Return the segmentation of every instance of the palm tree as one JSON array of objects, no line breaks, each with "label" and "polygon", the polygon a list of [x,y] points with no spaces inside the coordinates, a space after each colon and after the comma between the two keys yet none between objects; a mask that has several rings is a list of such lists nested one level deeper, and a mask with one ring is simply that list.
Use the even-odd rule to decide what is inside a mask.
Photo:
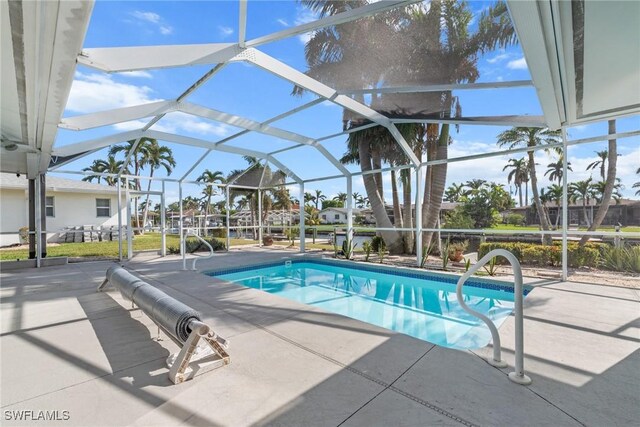
[{"label": "palm tree", "polygon": [[[606,171],[606,179],[604,172],[604,164],[605,158],[601,156],[601,175],[605,184],[602,193],[602,198],[599,206],[592,223],[587,231],[595,231],[600,225],[604,219],[608,210],[612,196],[617,192],[616,188],[617,160],[617,139],[609,139],[607,152],[608,164]],[[613,136],[616,132],[616,120],[608,120],[608,134]],[[578,244],[583,247],[589,240],[589,235],[584,235]]]},{"label": "palm tree", "polygon": [[[606,190],[606,181],[598,181],[591,184],[591,187],[593,192],[593,196],[597,203],[601,205],[603,201],[604,194]],[[616,179],[612,193],[610,198],[614,199],[618,204],[623,197],[620,191],[624,188],[619,178]]]},{"label": "palm tree", "polygon": [[555,223],[554,228],[557,229],[559,224],[559,220],[561,216],[561,207],[562,197],[564,192],[562,186],[558,184],[552,184],[548,189],[547,193],[550,201],[555,202],[556,206],[556,219]]},{"label": "palm tree", "polygon": [[198,182],[202,182],[206,184],[205,188],[203,190],[203,194],[206,199],[205,212],[205,223],[206,223],[209,213],[211,203],[211,199],[217,192],[213,184],[218,183],[225,183],[225,178],[223,172],[219,171],[212,171],[207,169],[195,180]]},{"label": "palm tree", "polygon": [[308,192],[305,192],[304,195],[304,204],[306,205],[309,203],[313,203],[315,200],[315,198],[313,194]]},{"label": "palm tree", "polygon": [[326,196],[324,194],[323,195],[321,190],[315,190],[315,195],[313,199],[315,206],[316,210],[319,210],[319,206],[322,201],[326,200]]},{"label": "palm tree", "polygon": [[520,159],[509,159],[507,164],[503,169],[504,172],[507,168],[512,168],[507,177],[509,185],[513,181],[519,196],[519,205],[523,207],[522,184],[528,181],[529,170],[527,161],[524,157]]},{"label": "palm tree", "polygon": [[[560,131],[554,131],[547,129],[523,127],[515,127],[499,134],[497,143],[501,147],[507,147],[511,149],[521,146],[532,147],[557,143],[561,135]],[[542,230],[548,231],[550,226],[544,213],[543,207],[540,199],[537,180],[535,158],[533,150],[528,152],[528,162],[529,174],[534,200],[540,221]],[[543,240],[545,244],[551,244],[552,240],[550,235],[544,235]]]},{"label": "palm tree", "polygon": [[[150,140],[141,160],[143,166],[151,168],[149,177],[153,178],[155,171],[160,168],[164,168],[168,176],[172,173],[173,169],[176,165],[176,162],[172,154],[172,150],[168,147],[160,145],[156,140]],[[145,209],[143,215],[143,226],[146,225],[149,208],[149,200],[150,196],[149,192],[151,188],[152,179],[149,179],[148,182]]]},{"label": "palm tree", "polygon": [[593,189],[591,185],[592,181],[592,177],[588,179],[572,183],[571,182],[568,189],[569,191],[569,197],[574,203],[580,200],[582,201],[583,211],[584,218],[586,225],[590,227],[591,222],[588,216],[586,208],[590,201],[593,196]]},{"label": "palm tree", "polygon": [[332,200],[342,203],[344,208],[346,208],[346,204],[348,195],[347,194],[343,192],[339,192],[336,196],[334,196]]},{"label": "palm tree", "polygon": [[452,203],[460,202],[464,194],[464,184],[462,183],[459,184],[453,183],[446,189],[444,197],[444,201]]},{"label": "palm tree", "polygon": [[[558,158],[556,162],[553,162],[547,165],[547,170],[543,176],[548,176],[549,180],[552,181],[556,180],[560,186],[563,178],[563,155],[561,154]],[[567,162],[567,171],[573,171],[571,167],[571,162]]]},{"label": "palm tree", "polygon": [[[125,144],[112,146],[109,151],[109,154],[114,156],[121,152],[126,156],[130,156],[126,166],[128,167],[133,166],[133,175],[137,177],[132,180],[134,190],[141,191],[141,184],[139,178],[141,171],[144,167],[143,159],[146,155],[149,145],[153,142],[157,142],[154,138],[142,137],[136,146],[136,140],[128,140]],[[136,217],[136,227],[140,230],[140,222],[138,214],[138,198],[134,198]]]},{"label": "palm tree", "polygon": [[[309,68],[307,74],[338,89],[374,87],[381,83],[389,85],[400,84],[451,83],[474,82],[478,77],[476,53],[515,42],[515,36],[504,3],[499,2],[483,13],[476,35],[469,32],[472,16],[465,2],[432,1],[428,7],[414,6],[395,9],[384,14],[315,31],[305,48],[305,55]],[[437,117],[461,114],[456,98],[449,91],[417,94],[388,94],[371,97],[371,106],[392,118],[430,116],[433,112]],[[379,169],[386,151],[398,145],[385,128],[379,126],[350,134],[347,145],[354,147],[362,172]],[[449,142],[449,125],[432,123],[425,125],[413,125],[414,137],[407,140],[420,161],[426,148],[427,160],[447,159]],[[445,186],[447,167],[445,163],[428,167],[425,175],[424,202],[422,207],[424,228],[433,228],[437,222]],[[364,184],[378,227],[391,228],[392,224],[385,208],[381,173],[368,173],[363,175]],[[367,4],[364,0],[341,2],[322,0],[303,0],[303,4],[322,17],[342,12]],[[402,245],[400,232],[386,231],[381,233],[391,253],[401,251]],[[365,123],[345,109],[343,119],[346,129]],[[427,231],[425,245],[429,244],[433,233]],[[399,109],[398,105],[411,107],[406,111]],[[356,100],[364,102],[364,96],[357,96]],[[377,55],[362,55],[375,50]],[[293,93],[300,94],[303,90],[296,88]],[[381,43],[385,43],[385,49],[379,49]],[[407,51],[412,53],[407,63]]]},{"label": "palm tree", "polygon": [[586,170],[594,170],[599,167],[601,177],[604,182],[605,179],[606,165],[609,155],[609,151],[605,149],[601,151],[596,151],[596,154],[599,159],[589,164],[586,168]]},{"label": "palm tree", "polygon": [[475,179],[467,181],[464,185],[467,189],[464,194],[467,195],[472,194],[475,192],[479,191],[479,190],[487,185],[487,181],[482,179]]},{"label": "palm tree", "polygon": [[[96,173],[96,175],[88,175],[81,180],[91,182],[96,179],[99,184],[103,177],[109,186],[115,186],[117,182],[117,177],[110,176],[104,177],[98,174],[106,173],[109,174],[119,174],[124,162],[116,159],[114,155],[109,155],[106,160],[98,159],[94,160],[91,166],[81,169],[84,171],[88,171]],[[129,174],[128,167],[123,170],[124,174]]]},{"label": "palm tree", "polygon": [[[639,182],[635,182],[632,186],[632,188],[638,188],[638,189],[635,193],[636,196],[640,196],[640,180]],[[640,175],[640,168],[638,168],[636,172],[637,175]]]}]

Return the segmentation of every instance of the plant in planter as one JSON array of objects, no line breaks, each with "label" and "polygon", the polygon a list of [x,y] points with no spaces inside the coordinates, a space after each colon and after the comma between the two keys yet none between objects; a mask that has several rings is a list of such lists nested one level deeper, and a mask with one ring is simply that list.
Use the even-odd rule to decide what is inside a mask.
[{"label": "plant in planter", "polygon": [[370,241],[365,241],[364,243],[363,241],[362,247],[365,254],[365,262],[369,262],[370,255],[372,251],[372,246]]},{"label": "plant in planter", "polygon": [[272,236],[270,235],[264,235],[262,239],[262,244],[265,246],[272,246],[274,241]]},{"label": "plant in planter", "polygon": [[461,242],[456,242],[448,244],[448,256],[449,260],[454,262],[458,262],[462,261],[464,252],[468,246],[468,241],[463,241]]},{"label": "plant in planter", "polygon": [[25,226],[20,228],[19,229],[19,236],[20,244],[24,244],[28,243],[29,237],[29,227]]},{"label": "plant in planter", "polygon": [[343,242],[342,245],[342,250],[344,257],[348,260],[352,258],[353,256],[354,251],[357,245],[358,244],[354,244],[352,240],[347,237]]}]

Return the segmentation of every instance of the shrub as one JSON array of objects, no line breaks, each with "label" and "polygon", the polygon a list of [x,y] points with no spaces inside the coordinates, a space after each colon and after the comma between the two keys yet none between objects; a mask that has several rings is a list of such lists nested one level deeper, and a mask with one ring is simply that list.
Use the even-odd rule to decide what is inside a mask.
[{"label": "shrub", "polygon": [[373,251],[378,253],[386,250],[386,245],[383,238],[380,236],[374,236],[371,240],[371,246]]},{"label": "shrub", "polygon": [[627,246],[618,248],[613,246],[604,248],[602,255],[602,266],[605,268],[616,271],[622,271],[634,273],[640,273],[640,246],[632,246]]},{"label": "shrub", "polygon": [[217,229],[209,230],[209,236],[219,238],[225,238],[225,240],[227,236],[227,232],[226,228],[221,228],[223,229]]},{"label": "shrub", "polygon": [[475,221],[464,210],[462,206],[458,206],[446,215],[444,226],[443,228],[450,229],[473,229],[475,225]]},{"label": "shrub", "polygon": [[[207,246],[199,240],[195,238],[187,238],[185,245],[185,249],[186,253],[200,252],[209,250]],[[214,251],[225,250],[225,244],[221,241],[211,237],[205,237],[204,239],[210,244]],[[179,245],[175,246],[167,246],[167,251],[171,254],[180,254],[180,249]]]},{"label": "shrub", "polygon": [[506,216],[505,221],[507,224],[515,226],[520,226],[524,225],[525,219],[524,215],[511,213]]},{"label": "shrub", "polygon": [[[562,249],[561,244],[557,242],[550,246],[546,245],[515,242],[493,242],[481,244],[478,251],[478,258],[481,258],[494,249],[504,249],[512,253],[523,264],[537,266],[557,266],[561,265],[562,255]],[[606,250],[607,244],[588,243],[581,248],[576,241],[568,243],[568,267],[598,267],[600,258],[601,251]],[[497,264],[505,265],[509,262],[504,258],[501,257],[497,259]]]}]

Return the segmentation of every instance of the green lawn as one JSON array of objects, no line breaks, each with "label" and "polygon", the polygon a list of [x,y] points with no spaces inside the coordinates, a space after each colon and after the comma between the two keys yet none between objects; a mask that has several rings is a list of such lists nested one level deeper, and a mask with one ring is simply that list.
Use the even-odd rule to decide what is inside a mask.
[{"label": "green lawn", "polygon": [[[118,241],[106,241],[108,242],[64,243],[54,246],[48,246],[47,251],[47,257],[63,256],[74,257],[118,257]],[[159,233],[147,233],[144,235],[135,236],[133,240],[133,251],[155,250],[159,250],[161,245],[161,237]],[[28,259],[28,250],[24,249],[17,250],[4,250],[0,251],[0,260]],[[239,239],[231,239],[231,246],[242,245],[256,244],[258,241]],[[167,241],[167,246],[179,246],[179,239],[177,235],[166,235]],[[127,248],[126,241],[123,241],[123,256],[127,255]]]}]

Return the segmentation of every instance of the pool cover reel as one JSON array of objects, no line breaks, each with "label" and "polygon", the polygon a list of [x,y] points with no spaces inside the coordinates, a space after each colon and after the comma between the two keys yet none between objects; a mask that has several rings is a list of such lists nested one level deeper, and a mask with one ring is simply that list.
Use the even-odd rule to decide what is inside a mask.
[{"label": "pool cover reel", "polygon": [[201,321],[201,315],[195,310],[171,297],[162,291],[137,278],[124,269],[118,266],[112,266],[107,271],[106,278],[112,285],[118,289],[123,297],[137,305],[140,309],[165,330],[182,343],[186,342],[191,332],[191,322],[196,321]]},{"label": "pool cover reel", "polygon": [[219,336],[208,326],[202,322],[200,314],[188,306],[176,300],[160,290],[134,276],[120,266],[114,265],[107,270],[105,279],[97,291],[102,291],[109,283],[119,290],[124,299],[130,301],[135,304],[175,341],[181,348],[180,352],[170,355],[167,359],[167,365],[169,369],[169,378],[175,385],[213,369],[224,366],[230,363],[230,358],[226,350],[229,344],[227,340]]}]

